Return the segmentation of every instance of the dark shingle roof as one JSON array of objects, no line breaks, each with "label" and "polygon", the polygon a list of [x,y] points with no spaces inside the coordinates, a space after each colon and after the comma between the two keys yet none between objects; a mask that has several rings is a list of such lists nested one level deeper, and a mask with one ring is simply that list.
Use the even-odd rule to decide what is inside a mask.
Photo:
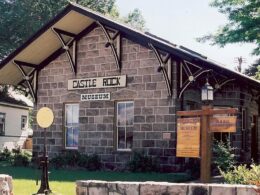
[{"label": "dark shingle roof", "polygon": [[3,103],[11,104],[15,105],[20,106],[30,107],[28,104],[21,100],[18,100],[8,94],[4,93],[0,91],[0,104]]}]

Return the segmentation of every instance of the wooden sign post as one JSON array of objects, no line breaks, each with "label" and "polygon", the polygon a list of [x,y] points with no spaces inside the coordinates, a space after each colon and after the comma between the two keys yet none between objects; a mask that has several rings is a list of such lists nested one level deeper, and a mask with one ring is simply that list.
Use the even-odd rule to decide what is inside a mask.
[{"label": "wooden sign post", "polygon": [[[211,106],[202,106],[202,110],[184,111],[179,111],[177,112],[177,116],[182,117],[193,117],[200,116],[201,120],[201,142],[200,147],[201,145],[200,156],[201,157],[200,178],[201,182],[206,183],[210,182],[211,174],[211,162],[212,132],[234,132],[234,129],[236,129],[236,119],[233,117],[232,119],[227,117],[218,119],[219,118],[214,118],[213,115],[222,114],[235,114],[238,112],[237,109],[232,108],[224,109],[214,109],[213,110]],[[195,157],[193,156],[189,156],[188,152],[186,156],[178,156],[180,157]],[[182,144],[181,143],[177,140],[177,146]],[[178,150],[181,148],[177,147],[177,157],[179,153]],[[177,137],[178,139],[178,133],[179,129],[177,127]]]}]

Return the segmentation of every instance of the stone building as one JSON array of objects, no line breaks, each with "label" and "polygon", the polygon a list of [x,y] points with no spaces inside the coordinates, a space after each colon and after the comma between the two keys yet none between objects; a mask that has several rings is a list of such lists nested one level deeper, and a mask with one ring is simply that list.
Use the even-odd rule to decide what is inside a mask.
[{"label": "stone building", "polygon": [[[76,4],[69,4],[66,8],[42,28],[24,44],[2,61],[0,65],[0,83],[18,85],[28,91],[34,99],[36,110],[44,106],[51,108],[55,116],[54,123],[47,131],[48,153],[50,157],[68,150],[77,150],[83,153],[91,154],[95,153],[99,155],[105,168],[112,169],[119,169],[124,167],[126,162],[130,160],[133,151],[143,152],[148,155],[159,157],[162,170],[167,171],[178,171],[185,158],[176,158],[176,110],[192,110],[201,108],[200,92],[207,79],[214,88],[214,98],[213,106],[217,108],[231,107],[239,110],[236,133],[215,133],[215,138],[224,140],[229,138],[233,146],[237,148],[236,153],[241,161],[259,160],[260,154],[259,109],[259,94],[260,82],[237,72],[228,69],[187,48],[173,44],[149,33],[140,32]],[[43,131],[35,123],[34,129],[33,152],[36,157],[43,149]]]}]

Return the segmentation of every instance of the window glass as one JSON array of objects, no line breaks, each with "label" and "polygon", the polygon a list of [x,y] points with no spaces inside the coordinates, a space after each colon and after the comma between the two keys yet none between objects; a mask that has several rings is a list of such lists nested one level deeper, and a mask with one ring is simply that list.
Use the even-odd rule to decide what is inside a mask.
[{"label": "window glass", "polygon": [[[225,143],[228,141],[232,141],[231,138],[231,137],[230,133],[226,132],[216,132],[212,135],[214,135],[214,139],[218,141],[221,141]],[[215,106],[214,109],[226,109],[231,107],[227,107]],[[230,116],[230,114],[218,114],[214,115],[215,117],[220,116]]]},{"label": "window glass", "polygon": [[132,149],[133,141],[133,131],[134,111],[134,105],[132,101],[128,101],[126,102],[118,102],[117,105],[117,120],[116,124],[117,132],[117,147],[119,150],[123,150],[125,149],[127,150]]},{"label": "window glass", "polygon": [[0,136],[3,135],[5,135],[5,113],[0,113]]},{"label": "window glass", "polygon": [[0,113],[0,135],[5,135],[5,113]]},{"label": "window glass", "polygon": [[27,120],[27,116],[21,116],[21,129],[25,129],[26,128]]},{"label": "window glass", "polygon": [[66,104],[65,107],[65,148],[70,149],[77,149],[78,147],[79,126],[79,105],[77,104]]},{"label": "window glass", "polygon": [[125,126],[125,122],[126,118],[125,114],[126,116],[125,108],[125,104],[123,103],[119,103],[118,106],[118,114],[117,116],[118,126]]},{"label": "window glass", "polygon": [[247,117],[246,114],[246,110],[244,107],[242,110],[242,130],[246,130],[246,123],[247,125],[246,121]]}]

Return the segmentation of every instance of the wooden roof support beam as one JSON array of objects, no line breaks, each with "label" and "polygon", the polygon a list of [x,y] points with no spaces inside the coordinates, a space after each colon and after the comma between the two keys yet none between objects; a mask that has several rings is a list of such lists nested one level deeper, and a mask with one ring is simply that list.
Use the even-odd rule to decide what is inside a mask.
[{"label": "wooden roof support beam", "polygon": [[[52,28],[52,31],[56,34],[62,45],[62,46],[66,53],[68,57],[71,67],[71,68],[75,75],[77,72],[77,61],[76,57],[77,51],[77,46],[76,35],[72,33],[56,28]],[[63,35],[70,37],[69,41],[66,42],[63,37]],[[69,50],[71,44],[73,44],[73,47],[72,56]]]},{"label": "wooden roof support beam", "polygon": [[192,78],[189,78],[181,88],[180,86],[179,97],[178,95],[179,99],[181,97],[183,93],[189,85],[193,82],[200,76],[203,74],[208,73],[212,71],[211,69],[207,69],[205,70],[201,70],[196,73],[197,74],[192,75]]},{"label": "wooden roof support beam", "polygon": [[230,82],[235,81],[235,79],[233,78],[229,79],[224,79],[224,80],[220,82],[216,80],[215,79],[216,83],[214,87],[215,88],[214,91],[215,92],[220,89],[226,84]]},{"label": "wooden roof support beam", "polygon": [[[155,54],[159,62],[159,66],[158,70],[159,72],[162,71],[166,84],[169,96],[172,96],[172,70],[171,72],[172,67],[171,62],[171,58],[169,53],[167,53],[165,58],[163,60],[162,56],[156,48],[150,43],[149,42],[149,46]],[[167,72],[166,65],[168,69],[168,71]]]},{"label": "wooden roof support beam", "polygon": [[[180,63],[180,81],[179,85],[180,89],[185,85],[190,82],[194,82],[195,80],[195,75],[199,73],[203,68],[199,66],[192,63],[188,62],[184,60],[184,61]],[[189,78],[188,79],[184,81],[183,78],[183,74],[187,74],[185,75]],[[192,68],[192,66],[196,68],[197,69],[196,71],[192,71],[191,66]]]},{"label": "wooden roof support beam", "polygon": [[[96,22],[100,28],[101,28],[104,33],[107,40],[107,43],[105,45],[106,47],[110,46],[115,59],[117,68],[119,71],[120,73],[121,69],[121,39],[120,32],[116,30],[112,30],[111,28],[107,28],[102,24],[98,21],[96,21]],[[113,33],[112,38],[108,32],[108,30],[113,31],[114,35]]]},{"label": "wooden roof support beam", "polygon": [[[32,97],[34,102],[36,103],[37,101],[37,96],[38,74],[38,70],[37,65],[34,65],[29,63],[16,60],[13,60],[13,64],[19,69],[23,77],[23,79],[18,85],[24,86],[26,92],[31,94]],[[24,66],[34,68],[28,73],[27,74],[23,67]]]}]

